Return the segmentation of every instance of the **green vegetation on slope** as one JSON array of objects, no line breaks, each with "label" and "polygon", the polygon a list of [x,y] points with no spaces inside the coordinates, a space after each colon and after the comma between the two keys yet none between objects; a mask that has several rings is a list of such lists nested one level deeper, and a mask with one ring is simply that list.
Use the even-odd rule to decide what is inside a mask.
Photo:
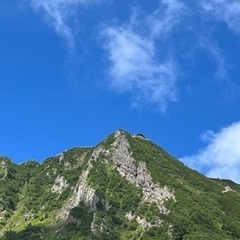
[{"label": "green vegetation on slope", "polygon": [[236,184],[232,184],[234,191],[227,192],[223,193],[224,186],[229,186],[229,181],[221,182],[208,178],[195,171],[188,168],[182,163],[172,157],[162,149],[150,141],[145,140],[138,138],[133,138],[127,135],[130,143],[130,147],[136,162],[145,161],[154,181],[162,186],[170,186],[174,191],[176,197],[176,201],[168,201],[166,204],[170,211],[167,221],[173,225],[173,239],[240,239],[240,206],[239,202],[240,196],[240,187]]},{"label": "green vegetation on slope", "polygon": [[[96,160],[90,158],[94,148],[73,148],[60,155],[46,159],[41,165],[32,160],[20,165],[13,164],[8,158],[0,157],[0,233],[4,233],[3,240],[33,239],[89,240],[115,239],[120,240],[152,240],[156,239],[166,240],[170,239],[181,240],[231,240],[240,239],[240,186],[229,180],[210,179],[187,167],[150,141],[133,136],[121,130],[130,145],[129,151],[134,160],[135,165],[145,162],[154,182],[161,187],[166,186],[174,192],[175,200],[165,200],[165,206],[170,210],[169,214],[161,214],[157,206],[143,201],[143,192],[141,188],[129,182],[126,178],[121,176],[111,158],[112,144],[115,140],[114,133],[97,146],[104,148],[109,154],[101,153]],[[87,169],[90,159],[92,165],[87,180],[88,185],[95,190],[99,200],[96,205],[98,211],[92,212],[91,207],[82,201],[71,210],[66,221],[60,221],[57,217],[64,204],[70,199],[81,174]],[[145,228],[139,223],[139,219],[145,219],[151,226]],[[127,214],[133,216],[128,219]]]},{"label": "green vegetation on slope", "polygon": [[[24,229],[28,228],[29,224],[34,227],[47,225],[55,223],[56,216],[62,206],[63,202],[67,200],[72,193],[75,185],[84,166],[87,162],[92,149],[88,148],[74,148],[64,153],[64,157],[61,163],[59,160],[59,156],[46,159],[41,165],[34,161],[29,161],[20,165],[13,164],[9,159],[1,159],[5,161],[7,166],[7,174],[5,178],[0,179],[1,184],[0,195],[2,202],[0,212],[2,216],[0,223],[0,231],[6,229],[11,229],[11,233],[13,236],[13,231],[17,231],[20,235],[25,233]],[[58,192],[54,192],[51,190],[58,176],[61,176],[66,182],[66,187]]]}]

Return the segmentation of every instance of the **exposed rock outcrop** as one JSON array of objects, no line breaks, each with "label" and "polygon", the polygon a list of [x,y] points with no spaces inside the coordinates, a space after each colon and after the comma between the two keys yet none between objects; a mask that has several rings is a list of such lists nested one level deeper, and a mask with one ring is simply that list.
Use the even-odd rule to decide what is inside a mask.
[{"label": "exposed rock outcrop", "polygon": [[[90,171],[93,167],[92,163],[99,159],[100,154],[107,159],[101,158],[104,164],[109,165],[108,159],[112,160],[115,165],[115,167],[121,176],[126,178],[129,182],[142,189],[143,195],[144,195],[143,202],[156,204],[161,214],[168,214],[169,210],[164,206],[164,202],[169,199],[175,200],[174,193],[167,186],[161,187],[153,182],[152,178],[148,170],[145,162],[140,162],[137,166],[136,162],[131,155],[129,143],[124,133],[119,130],[115,133],[114,141],[111,145],[110,149],[106,149],[100,146],[94,150],[88,162],[87,167],[81,174],[75,187],[72,196],[63,207],[59,217],[66,220],[68,218],[70,210],[78,206],[80,202],[85,202],[89,207],[89,211],[95,212],[97,210],[96,205],[100,200],[107,210],[111,207],[108,203],[98,197],[95,190],[87,182]],[[161,223],[160,219],[154,224],[150,224],[145,219],[138,216],[133,216],[143,229],[151,228],[150,227]],[[53,191],[60,191],[62,185],[59,183],[60,179],[57,178],[58,189],[54,184]],[[97,229],[93,220],[92,226],[93,232]],[[61,182],[63,182],[62,178]]]},{"label": "exposed rock outcrop", "polygon": [[225,186],[223,191],[221,192],[224,193],[231,192],[232,191],[237,192],[230,187],[229,186]]},{"label": "exposed rock outcrop", "polygon": [[128,212],[125,216],[126,219],[131,222],[131,221],[136,220],[137,222],[141,227],[144,231],[145,231],[154,226],[160,226],[162,222],[159,218],[156,218],[155,222],[153,223],[151,223],[144,218],[139,216],[137,216],[131,212]]},{"label": "exposed rock outcrop", "polygon": [[92,161],[96,160],[103,149],[101,147],[97,147],[93,152],[91,156],[87,165],[87,169],[82,172],[76,185],[74,189],[74,191],[71,197],[63,207],[59,217],[61,219],[67,220],[70,210],[78,206],[80,202],[84,202],[85,203],[90,207],[90,211],[96,211],[96,205],[100,199],[99,198],[95,192],[93,188],[88,185],[87,181],[89,173],[92,167]]},{"label": "exposed rock outcrop", "polygon": [[6,179],[7,175],[8,175],[8,171],[7,166],[5,161],[4,160],[0,162],[0,170],[1,176],[0,177],[4,179]]},{"label": "exposed rock outcrop", "polygon": [[141,188],[143,192],[144,196],[144,202],[154,203],[157,205],[161,213],[166,214],[168,213],[168,209],[164,205],[164,201],[170,199],[176,200],[174,194],[167,186],[161,187],[157,184],[153,183],[152,178],[146,166],[146,162],[141,162],[136,166],[130,152],[129,151],[130,147],[127,139],[124,133],[123,135],[119,129],[115,134],[115,140],[112,145],[111,153],[112,159],[116,165],[119,173],[123,176],[130,182]]},{"label": "exposed rock outcrop", "polygon": [[63,176],[59,176],[59,174],[55,180],[54,184],[51,189],[52,192],[54,193],[58,193],[60,195],[63,191],[64,189],[68,187],[68,185],[66,179],[65,180]]}]

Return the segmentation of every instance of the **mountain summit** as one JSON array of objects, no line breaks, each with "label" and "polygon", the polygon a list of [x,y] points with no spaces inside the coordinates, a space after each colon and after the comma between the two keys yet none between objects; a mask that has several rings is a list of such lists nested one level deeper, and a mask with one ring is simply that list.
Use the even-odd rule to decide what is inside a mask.
[{"label": "mountain summit", "polygon": [[123,130],[118,130],[95,147],[74,148],[53,157],[48,158],[41,164],[32,160],[18,166],[5,157],[0,157],[0,239],[7,240],[29,239],[33,240],[44,239],[89,240],[112,240],[163,239],[216,240],[240,239],[240,186],[229,180],[210,179],[189,168],[149,140],[142,134],[131,135]]}]

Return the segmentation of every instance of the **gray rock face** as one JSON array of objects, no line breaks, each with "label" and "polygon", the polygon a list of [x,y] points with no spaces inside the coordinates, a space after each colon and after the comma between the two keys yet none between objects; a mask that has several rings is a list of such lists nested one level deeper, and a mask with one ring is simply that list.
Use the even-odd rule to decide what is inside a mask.
[{"label": "gray rock face", "polygon": [[71,197],[64,206],[59,216],[60,220],[61,219],[67,220],[70,210],[78,206],[80,202],[83,202],[90,206],[90,211],[96,211],[96,204],[98,203],[99,199],[97,195],[96,194],[94,189],[88,185],[87,181],[89,173],[92,167],[92,161],[95,161],[98,157],[102,150],[102,148],[98,147],[100,148],[96,148],[92,154],[91,158],[89,160],[87,167],[87,169],[83,171],[79,178],[79,179],[74,189],[74,191]]},{"label": "gray rock face", "polygon": [[66,179],[65,180],[63,176],[59,176],[59,174],[55,180],[54,184],[51,189],[52,192],[54,193],[58,193],[60,195],[63,191],[64,189],[68,187],[68,185]]},{"label": "gray rock face", "polygon": [[157,205],[161,213],[166,214],[168,213],[168,209],[163,205],[165,200],[171,199],[175,200],[174,192],[170,190],[167,186],[161,187],[157,184],[153,183],[152,178],[146,166],[146,162],[140,162],[138,166],[134,165],[134,160],[131,156],[130,147],[125,135],[118,130],[115,134],[115,140],[112,145],[112,149],[111,153],[112,159],[116,165],[119,173],[123,176],[130,182],[134,184],[138,187],[142,189],[144,196],[144,202],[154,203]]},{"label": "gray rock face", "polygon": [[162,223],[160,219],[156,219],[154,223],[152,223],[148,222],[145,218],[141,218],[140,216],[137,216],[131,212],[128,212],[125,216],[126,219],[131,222],[131,221],[136,220],[143,230],[145,231],[154,226],[160,226]]},{"label": "gray rock face", "polygon": [[232,192],[230,191],[237,192],[230,187],[229,186],[225,186],[223,191],[221,192],[223,193]]},{"label": "gray rock face", "polygon": [[2,174],[2,179],[6,179],[7,175],[8,175],[8,171],[7,166],[5,161],[4,160],[0,162],[0,170]]},{"label": "gray rock face", "polygon": [[[130,148],[129,144],[126,138],[125,134],[118,130],[115,134],[115,139],[111,146],[111,148],[107,150],[100,146],[95,149],[90,158],[86,169],[82,172],[76,185],[72,196],[65,205],[62,209],[60,216],[61,219],[67,219],[69,213],[71,209],[78,206],[81,201],[85,203],[90,206],[90,211],[96,212],[96,205],[99,201],[103,201],[96,194],[95,190],[88,185],[87,181],[89,173],[92,168],[92,162],[98,160],[100,154],[113,161],[117,170],[121,176],[126,178],[129,182],[142,189],[144,197],[143,202],[152,203],[156,204],[159,209],[160,213],[166,214],[170,211],[164,206],[164,201],[170,199],[175,200],[174,193],[167,186],[161,187],[153,182],[150,174],[146,166],[145,162],[141,162],[137,165],[134,164],[134,160],[131,155]],[[140,223],[145,226],[144,219],[138,219]],[[109,164],[107,160],[105,162],[103,159],[103,163],[107,165]]]}]

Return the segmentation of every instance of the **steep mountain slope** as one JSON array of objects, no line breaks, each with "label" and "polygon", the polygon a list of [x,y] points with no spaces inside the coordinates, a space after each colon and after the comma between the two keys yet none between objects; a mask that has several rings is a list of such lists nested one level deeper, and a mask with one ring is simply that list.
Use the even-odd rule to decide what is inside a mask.
[{"label": "steep mountain slope", "polygon": [[13,164],[8,158],[0,157],[0,225],[1,239],[93,239],[192,239],[225,239],[240,239],[240,186],[228,180],[210,179],[188,168],[142,135],[132,136],[126,132],[119,130],[94,148],[75,148],[67,151],[57,156],[46,159],[42,164],[32,161],[19,165]]}]

